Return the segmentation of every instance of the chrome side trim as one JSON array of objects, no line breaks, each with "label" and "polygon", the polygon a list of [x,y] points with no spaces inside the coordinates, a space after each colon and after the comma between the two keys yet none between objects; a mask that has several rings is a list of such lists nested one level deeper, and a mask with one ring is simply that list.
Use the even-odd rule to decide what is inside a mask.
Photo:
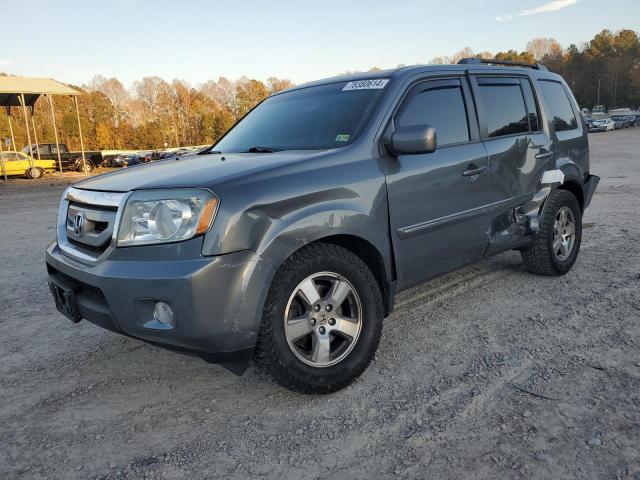
[{"label": "chrome side trim", "polygon": [[421,234],[427,230],[453,224],[470,218],[475,216],[488,215],[495,211],[502,209],[506,209],[517,206],[527,201],[532,197],[533,193],[528,193],[478,207],[437,218],[416,224],[403,227],[397,229],[398,235],[402,238],[406,238],[415,235]]}]

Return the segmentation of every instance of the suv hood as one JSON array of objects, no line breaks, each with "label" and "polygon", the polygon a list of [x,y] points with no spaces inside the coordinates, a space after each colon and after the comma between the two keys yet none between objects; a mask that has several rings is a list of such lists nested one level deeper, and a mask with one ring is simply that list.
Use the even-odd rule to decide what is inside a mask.
[{"label": "suv hood", "polygon": [[123,192],[140,189],[173,188],[182,188],[211,186],[228,177],[253,173],[316,156],[323,151],[299,151],[292,151],[269,153],[241,153],[221,154],[187,155],[174,159],[162,160],[152,163],[131,167],[90,178],[77,183],[75,187],[82,189],[102,191]]}]

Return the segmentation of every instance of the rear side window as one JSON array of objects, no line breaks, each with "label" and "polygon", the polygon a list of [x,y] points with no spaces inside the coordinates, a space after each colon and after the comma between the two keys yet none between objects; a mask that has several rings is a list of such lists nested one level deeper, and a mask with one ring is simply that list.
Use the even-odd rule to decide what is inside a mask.
[{"label": "rear side window", "polygon": [[553,81],[540,80],[539,84],[541,91],[543,97],[552,117],[552,121],[556,132],[574,130],[578,128],[578,123],[567,94],[561,83]]},{"label": "rear side window", "polygon": [[438,147],[469,141],[469,128],[463,93],[459,81],[455,80],[428,82],[418,86],[405,102],[395,119],[395,123],[397,127],[420,125],[430,125],[436,129]]},{"label": "rear side window", "polygon": [[489,139],[502,136],[530,132],[529,119],[522,90],[518,79],[505,79],[479,78],[478,82],[481,98],[483,103]]}]

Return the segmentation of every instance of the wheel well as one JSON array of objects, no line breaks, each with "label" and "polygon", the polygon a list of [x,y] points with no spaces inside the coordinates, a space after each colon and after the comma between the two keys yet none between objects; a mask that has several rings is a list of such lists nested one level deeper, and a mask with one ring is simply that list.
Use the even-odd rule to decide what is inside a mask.
[{"label": "wheel well", "polygon": [[584,196],[582,188],[577,182],[569,180],[571,181],[567,181],[557,188],[568,191],[574,194],[577,199],[582,210],[584,210]]},{"label": "wheel well", "polygon": [[358,256],[361,260],[365,262],[375,277],[382,294],[385,313],[385,318],[393,310],[393,298],[387,278],[387,274],[383,258],[377,248],[367,241],[359,237],[350,235],[333,235],[335,236],[324,237],[312,243],[330,243],[338,245],[349,250]]}]

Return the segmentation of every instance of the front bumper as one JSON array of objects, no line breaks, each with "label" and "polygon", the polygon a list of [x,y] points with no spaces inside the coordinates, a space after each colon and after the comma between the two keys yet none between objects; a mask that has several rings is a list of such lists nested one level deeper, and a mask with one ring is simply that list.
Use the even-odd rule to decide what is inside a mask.
[{"label": "front bumper", "polygon": [[[220,256],[181,260],[116,260],[108,258],[92,266],[77,262],[65,255],[55,241],[46,250],[46,260],[50,281],[63,281],[72,285],[75,291],[80,317],[104,328],[172,349],[195,354],[210,362],[223,363],[244,359],[252,351],[256,341],[261,319],[262,306],[270,280],[270,270],[259,256],[249,250]],[[157,300],[169,303],[176,315],[175,328],[153,328],[153,306]]]}]

